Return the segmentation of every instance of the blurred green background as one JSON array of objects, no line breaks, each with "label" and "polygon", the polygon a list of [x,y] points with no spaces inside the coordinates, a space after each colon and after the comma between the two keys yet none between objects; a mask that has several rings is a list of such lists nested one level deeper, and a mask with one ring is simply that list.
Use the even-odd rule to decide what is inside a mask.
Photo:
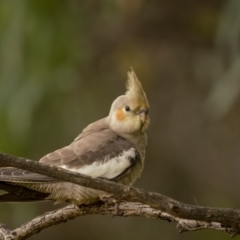
[{"label": "blurred green background", "polygon": [[[35,1],[25,0],[0,0],[0,151],[36,160],[48,153],[70,143],[86,125],[107,115],[113,100],[125,92],[126,72],[133,66],[146,91],[151,107],[150,111],[151,123],[148,133],[149,139],[145,168],[141,178],[134,186],[164,194],[183,202],[208,206],[240,208],[240,195],[239,191],[240,177],[240,59],[239,50],[240,22],[240,0],[204,0],[200,1],[180,0],[146,0],[92,0],[84,1],[70,0],[66,1],[48,0]],[[136,239],[140,240],[151,239],[192,240],[197,239],[229,239],[228,235],[209,230],[178,234],[173,223],[133,217],[126,218],[106,216],[85,216],[48,229],[30,238],[35,240],[46,239],[84,239],[88,240],[101,239]],[[0,204],[0,221],[13,228],[40,214],[61,206],[54,206],[52,202],[31,204]]]}]

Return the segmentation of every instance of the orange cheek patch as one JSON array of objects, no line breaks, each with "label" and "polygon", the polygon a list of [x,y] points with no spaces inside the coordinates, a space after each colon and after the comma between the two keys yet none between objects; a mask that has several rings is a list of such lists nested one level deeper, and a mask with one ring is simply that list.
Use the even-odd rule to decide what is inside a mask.
[{"label": "orange cheek patch", "polygon": [[123,110],[121,109],[122,110],[118,110],[116,114],[116,118],[120,121],[124,120],[125,116],[125,114]]}]

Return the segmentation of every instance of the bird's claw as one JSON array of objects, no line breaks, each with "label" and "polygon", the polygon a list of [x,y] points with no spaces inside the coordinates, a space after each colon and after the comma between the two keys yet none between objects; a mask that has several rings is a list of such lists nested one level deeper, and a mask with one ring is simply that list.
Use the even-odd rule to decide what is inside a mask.
[{"label": "bird's claw", "polygon": [[101,198],[101,200],[108,204],[112,204],[110,205],[114,204],[114,206],[113,217],[118,216],[120,216],[120,211],[119,211],[120,209],[119,208],[120,202],[111,195],[107,195],[109,196],[105,196]]}]

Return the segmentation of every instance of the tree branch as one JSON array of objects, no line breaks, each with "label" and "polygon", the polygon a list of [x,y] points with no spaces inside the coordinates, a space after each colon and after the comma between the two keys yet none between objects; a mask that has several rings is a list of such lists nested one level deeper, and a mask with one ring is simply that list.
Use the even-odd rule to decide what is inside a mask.
[{"label": "tree branch", "polygon": [[[7,239],[21,240],[26,239],[44,229],[80,216],[97,214],[106,215],[114,215],[115,211],[115,204],[105,204],[99,202],[91,205],[83,206],[69,205],[63,208],[53,211],[45,213],[24,224],[20,227],[16,229],[11,231],[0,225],[0,233],[0,239]],[[119,210],[118,215],[126,217],[129,216],[133,216],[144,217],[153,219],[164,220],[177,223],[177,228],[179,232],[192,231],[204,229],[213,229],[221,231],[230,234],[234,236],[239,233],[234,229],[221,227],[221,224],[217,223],[210,223],[199,221],[182,219],[172,216],[168,214],[152,208],[147,205],[142,204],[138,203],[122,202],[119,205]],[[3,236],[4,234],[4,238],[1,238]]]},{"label": "tree branch", "polygon": [[[240,210],[229,209],[225,208],[213,208],[197,206],[186,204],[167,197],[158,193],[149,192],[144,190],[125,186],[124,185],[101,179],[93,178],[78,173],[74,173],[67,170],[51,166],[43,165],[38,162],[0,153],[0,166],[4,167],[8,166],[15,167],[57,178],[61,180],[71,182],[83,186],[108,192],[112,194],[114,198],[120,202],[120,213],[124,216],[142,216],[150,218],[161,219],[177,222],[177,227],[180,232],[208,228],[224,231],[233,235],[239,234],[240,230]],[[21,227],[12,231],[9,230],[11,234],[15,234],[15,238],[8,239],[23,239],[45,228],[78,216],[89,214],[113,214],[113,207],[106,207],[106,205],[93,204],[93,205],[79,207],[72,205],[66,207],[40,216],[25,224]],[[3,232],[8,230],[1,228],[0,233],[5,236]],[[22,233],[25,237],[16,238],[16,234],[20,237]],[[128,203],[122,201],[129,201]],[[24,231],[28,232],[23,234]]]}]

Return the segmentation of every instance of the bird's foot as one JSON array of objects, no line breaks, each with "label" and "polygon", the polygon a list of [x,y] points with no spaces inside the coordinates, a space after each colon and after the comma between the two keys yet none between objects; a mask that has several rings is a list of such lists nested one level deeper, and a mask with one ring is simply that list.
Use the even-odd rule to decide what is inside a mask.
[{"label": "bird's foot", "polygon": [[118,200],[113,197],[113,195],[109,195],[102,197],[101,200],[102,201],[108,204],[114,205],[113,217],[117,216],[121,216],[119,207],[120,203]]}]

